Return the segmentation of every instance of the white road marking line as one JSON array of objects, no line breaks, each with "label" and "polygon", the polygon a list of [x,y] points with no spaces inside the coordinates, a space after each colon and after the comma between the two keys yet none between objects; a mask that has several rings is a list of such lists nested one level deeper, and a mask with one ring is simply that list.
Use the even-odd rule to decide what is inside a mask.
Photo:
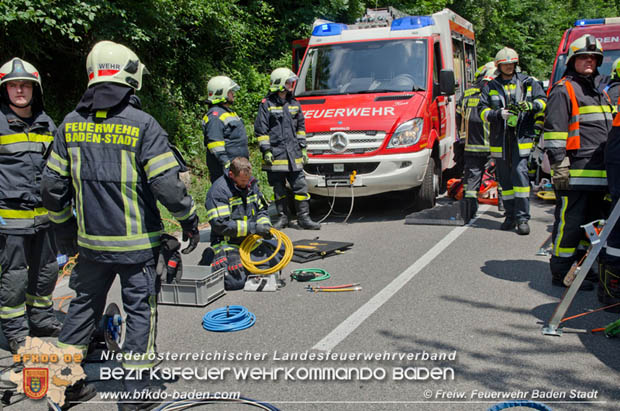
[{"label": "white road marking line", "polygon": [[[471,220],[469,224],[465,226],[456,227],[434,246],[390,283],[346,319],[314,346],[312,348],[313,350],[330,351],[354,331],[369,317],[403,287],[408,282],[439,255],[471,225],[478,219]],[[478,211],[480,216],[492,207],[489,205],[483,205]]]}]

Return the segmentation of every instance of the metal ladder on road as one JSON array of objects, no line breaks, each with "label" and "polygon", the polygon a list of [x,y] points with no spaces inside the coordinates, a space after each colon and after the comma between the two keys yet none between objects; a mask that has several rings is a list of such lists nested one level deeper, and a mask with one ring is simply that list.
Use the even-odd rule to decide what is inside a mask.
[{"label": "metal ladder on road", "polygon": [[618,201],[604,225],[602,230],[599,235],[594,228],[594,222],[583,226],[590,240],[591,247],[585,260],[580,268],[576,277],[561,299],[552,316],[547,325],[542,328],[543,335],[561,336],[563,331],[558,328],[575,296],[586,276],[606,242],[609,235],[620,217],[620,201]]}]

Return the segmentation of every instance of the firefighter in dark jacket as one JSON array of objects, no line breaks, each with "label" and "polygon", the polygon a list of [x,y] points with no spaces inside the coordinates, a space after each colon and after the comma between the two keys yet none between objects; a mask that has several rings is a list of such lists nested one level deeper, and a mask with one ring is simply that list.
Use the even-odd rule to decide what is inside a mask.
[{"label": "firefighter in dark jacket", "polygon": [[619,110],[618,103],[618,99],[620,96],[620,57],[612,63],[612,68],[609,79],[608,83],[604,89],[611,101],[615,108],[617,113]]},{"label": "firefighter in dark jacket", "polygon": [[[71,255],[79,251],[78,260],[71,277],[70,286],[76,293],[70,304],[58,341],[59,347],[73,347],[86,352],[93,333],[102,316],[108,292],[117,274],[120,278],[123,305],[127,314],[122,366],[127,370],[152,368],[155,364],[157,309],[156,304],[159,282],[155,269],[163,227],[157,205],[158,200],[181,223],[184,240],[190,240],[183,253],[190,253],[199,242],[198,219],[193,200],[179,178],[179,172],[185,165],[169,143],[166,133],[153,117],[141,110],[140,100],[133,93],[141,88],[144,66],[133,52],[124,46],[107,40],[96,44],[88,55],[86,65],[89,78],[89,86],[74,111],[67,115],[58,130],[42,181],[43,202],[55,227],[59,250]],[[66,388],[65,402],[84,400],[94,396],[94,388],[80,382]],[[123,383],[127,392],[137,392],[147,388],[150,382],[146,378],[124,379]],[[121,410],[149,409],[158,405],[141,402],[141,398],[130,398],[134,403],[121,403]]]},{"label": "firefighter in dark jacket", "polygon": [[304,117],[299,103],[292,95],[293,86],[298,77],[290,70],[286,68],[277,68],[270,75],[270,92],[263,100],[260,105],[255,123],[255,133],[258,139],[260,149],[263,154],[263,170],[267,171],[268,181],[273,187],[278,216],[278,220],[274,224],[275,228],[280,229],[288,226],[286,190],[287,180],[293,192],[299,225],[302,229],[320,230],[320,224],[311,220],[309,212],[309,197],[307,184],[303,171],[303,165],[308,163]]},{"label": "firefighter in dark jacket", "polygon": [[546,96],[538,81],[526,75],[517,72],[518,54],[512,49],[505,47],[496,54],[495,63],[498,69],[498,76],[484,87],[480,100],[481,118],[490,123],[490,147],[491,157],[496,159],[496,171],[501,188],[506,217],[501,226],[501,230],[511,230],[516,227],[519,235],[527,235],[530,231],[528,222],[530,218],[529,207],[529,198],[530,192],[527,161],[533,146],[533,142],[536,135],[535,124],[535,115],[545,110]]},{"label": "firefighter in dark jacket", "polygon": [[[30,336],[58,336],[61,325],[54,317],[52,295],[58,275],[57,250],[47,211],[43,206],[40,191],[41,176],[45,165],[45,154],[53,140],[53,134],[56,128],[51,118],[43,110],[42,89],[39,71],[29,63],[18,58],[14,58],[0,67],[0,258],[0,324],[13,354],[23,344],[30,331]],[[25,320],[27,313],[29,326]]]},{"label": "firefighter in dark jacket", "polygon": [[486,83],[494,78],[496,68],[494,62],[490,62],[476,70],[473,86],[465,90],[462,98],[457,107],[457,122],[460,136],[465,139],[464,156],[464,168],[463,185],[465,193],[464,197],[461,201],[461,213],[466,224],[474,217],[478,208],[478,193],[489,155],[488,124],[484,123],[480,117],[478,107],[481,90]]},{"label": "firefighter in dark jacket", "polygon": [[[620,58],[613,62],[611,77],[611,81],[606,89],[612,103],[616,108],[616,112],[610,133],[605,148],[605,163],[609,189],[612,199],[612,207],[617,206],[620,195],[620,112],[617,108],[620,108]],[[620,303],[620,225],[617,221],[613,230],[608,237],[606,245],[599,259],[599,274],[598,299],[605,306]],[[616,311],[620,309],[616,306]]]},{"label": "firefighter in dark jacket", "polygon": [[249,158],[248,139],[244,124],[240,117],[232,110],[235,94],[239,87],[233,80],[225,76],[217,76],[210,79],[207,86],[208,94],[209,110],[203,118],[202,125],[204,137],[204,143],[207,150],[207,163],[210,181],[214,182],[221,176],[227,174],[227,170],[232,159],[239,156]]},{"label": "firefighter in dark jacket", "polygon": [[257,234],[267,238],[271,237],[270,231],[271,224],[267,211],[267,205],[259,189],[257,181],[252,177],[252,168],[248,159],[244,157],[236,157],[230,164],[228,174],[221,177],[211,186],[207,194],[205,204],[208,220],[211,227],[211,247],[215,255],[212,265],[214,270],[225,268],[225,289],[234,290],[243,288],[247,277],[247,273],[241,262],[239,246],[248,235]]},{"label": "firefighter in dark jacket", "polygon": [[[544,148],[551,164],[552,180],[556,194],[555,218],[552,235],[553,246],[550,267],[553,285],[563,286],[562,280],[574,262],[584,254],[588,244],[582,225],[605,216],[609,204],[604,200],[607,190],[607,181],[604,163],[604,151],[607,138],[612,126],[612,105],[604,92],[599,91],[601,78],[597,68],[603,61],[603,52],[600,42],[590,35],[584,35],[570,44],[567,59],[567,68],[563,78],[553,86],[550,92],[544,127]],[[593,289],[593,283],[585,280],[581,289]],[[593,271],[585,279],[595,280]]]}]

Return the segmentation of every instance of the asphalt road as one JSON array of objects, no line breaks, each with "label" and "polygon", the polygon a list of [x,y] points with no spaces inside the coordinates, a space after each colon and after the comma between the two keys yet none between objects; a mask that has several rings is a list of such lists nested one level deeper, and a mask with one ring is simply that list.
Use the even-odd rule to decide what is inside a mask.
[{"label": "asphalt road", "polygon": [[[551,285],[547,258],[534,255],[551,231],[552,206],[532,199],[531,235],[523,236],[498,230],[503,218],[495,207],[488,207],[470,227],[404,225],[405,216],[412,211],[402,195],[355,199],[355,207],[346,224],[342,224],[349,210],[349,200],[340,200],[320,231],[284,230],[293,240],[311,238],[354,242],[354,246],[344,254],[301,265],[292,262],[285,271],[301,267],[321,267],[333,275],[324,285],[360,282],[363,291],[344,293],[308,293],[302,284],[288,281],[285,287],[276,292],[230,292],[204,308],[159,305],[157,348],[159,353],[197,353],[205,356],[234,355],[259,357],[251,360],[164,361],[160,367],[188,367],[204,375],[205,366],[214,374],[207,380],[179,378],[162,384],[167,397],[193,392],[240,392],[242,396],[270,403],[283,410],[483,410],[508,399],[522,399],[542,402],[554,410],[620,410],[618,339],[607,339],[601,334],[579,332],[604,326],[619,317],[603,311],[568,321],[566,327],[574,330],[559,337],[542,336],[542,324],[549,320],[564,290]],[[209,310],[235,304],[243,305],[256,315],[256,324],[247,330],[231,333],[210,333],[201,328],[202,316]],[[598,308],[595,291],[579,292],[567,316]],[[97,398],[75,410],[114,410],[116,406]],[[112,361],[85,366],[90,380],[100,379],[101,367],[119,367]],[[45,409],[45,403],[27,400],[7,408],[17,410]],[[96,382],[99,392],[120,390],[119,381]],[[185,259],[184,264],[195,264],[208,243],[201,243],[200,248]],[[313,214],[316,220],[329,210],[325,204],[313,204]],[[201,408],[234,410],[249,406],[218,404]],[[255,369],[253,376],[235,375],[233,369],[242,370],[247,367]],[[120,301],[119,290],[115,285],[108,300]],[[65,295],[69,288],[62,282],[54,295]],[[336,360],[322,358],[328,353],[336,354]],[[297,355],[303,359],[285,359]]]}]

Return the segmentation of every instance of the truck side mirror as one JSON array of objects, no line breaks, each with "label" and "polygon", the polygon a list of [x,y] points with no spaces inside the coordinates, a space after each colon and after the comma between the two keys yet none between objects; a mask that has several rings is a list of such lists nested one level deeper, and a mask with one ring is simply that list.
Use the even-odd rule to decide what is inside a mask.
[{"label": "truck side mirror", "polygon": [[443,95],[450,96],[455,94],[455,79],[453,70],[442,69],[440,72],[440,94]]}]

